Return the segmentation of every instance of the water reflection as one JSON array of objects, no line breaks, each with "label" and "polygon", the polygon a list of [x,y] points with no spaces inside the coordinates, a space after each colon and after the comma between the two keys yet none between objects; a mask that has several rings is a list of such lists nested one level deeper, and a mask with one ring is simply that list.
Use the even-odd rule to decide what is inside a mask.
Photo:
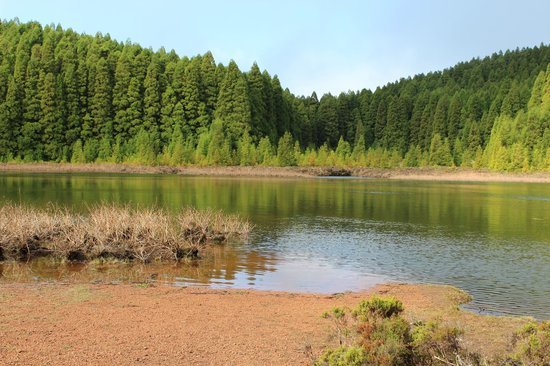
[{"label": "water reflection", "polygon": [[[333,292],[364,289],[377,282],[396,281],[446,283],[466,289],[476,298],[469,306],[489,312],[534,315],[540,318],[550,318],[550,224],[550,184],[438,183],[351,179],[324,179],[294,180],[122,175],[22,175],[0,174],[0,200],[24,201],[38,206],[53,202],[80,209],[99,201],[129,202],[139,205],[159,205],[174,210],[189,205],[200,208],[217,208],[247,216],[257,226],[248,243],[235,243],[213,250],[198,263],[158,267],[129,266],[123,270],[108,267],[101,270],[58,268],[39,270],[36,264],[29,264],[27,270],[39,277],[54,280],[90,272],[92,277],[107,274],[119,279],[146,278],[156,273],[155,280],[181,284],[199,284],[217,287],[247,287],[275,290]],[[14,275],[14,269],[4,263],[4,279]]]}]

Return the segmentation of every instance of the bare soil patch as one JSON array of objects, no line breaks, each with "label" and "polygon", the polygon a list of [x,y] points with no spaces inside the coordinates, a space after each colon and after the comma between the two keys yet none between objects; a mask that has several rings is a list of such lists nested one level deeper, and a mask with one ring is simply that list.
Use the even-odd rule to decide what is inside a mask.
[{"label": "bare soil patch", "polygon": [[373,293],[393,295],[401,299],[405,305],[406,315],[410,320],[442,319],[450,324],[463,328],[466,345],[487,355],[503,352],[512,332],[527,320],[520,318],[483,316],[459,310],[457,305],[466,298],[464,293],[452,287],[421,285],[380,285],[368,292],[329,295],[171,287],[165,286],[152,287],[125,285],[45,285],[13,283],[0,286],[0,365],[159,365],[311,365],[311,354],[317,355],[324,347],[336,345],[331,337],[331,324],[320,315],[335,306],[355,306],[362,299]]}]

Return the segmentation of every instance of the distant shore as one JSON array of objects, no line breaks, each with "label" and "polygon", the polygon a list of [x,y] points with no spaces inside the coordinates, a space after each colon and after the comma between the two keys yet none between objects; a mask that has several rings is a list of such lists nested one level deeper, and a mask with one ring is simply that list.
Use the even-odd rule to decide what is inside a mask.
[{"label": "distant shore", "polygon": [[174,174],[190,176],[260,177],[309,178],[331,176],[346,176],[370,178],[404,180],[441,181],[505,182],[550,183],[550,173],[546,172],[526,173],[518,173],[496,172],[463,168],[394,168],[390,169],[372,168],[308,167],[285,167],[251,166],[210,167],[188,166],[173,167],[169,166],[149,166],[126,164],[96,163],[88,164],[49,163],[1,163],[0,172],[29,173],[118,173],[141,174]]}]

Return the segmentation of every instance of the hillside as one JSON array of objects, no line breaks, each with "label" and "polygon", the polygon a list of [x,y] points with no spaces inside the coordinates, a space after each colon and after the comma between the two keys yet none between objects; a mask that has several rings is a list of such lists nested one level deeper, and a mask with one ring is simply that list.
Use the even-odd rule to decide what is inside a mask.
[{"label": "hillside", "polygon": [[550,171],[550,45],[496,53],[482,59],[473,59],[445,70],[400,80],[373,91],[367,90],[331,95],[296,96],[282,87],[278,78],[254,65],[245,73],[234,62],[224,65],[216,63],[211,53],[190,57],[180,57],[173,51],[147,49],[133,43],[113,41],[109,35],[81,35],[69,29],[30,22],[4,21],[0,23],[0,161],[128,162],[150,165],[331,165],[384,167],[407,166],[462,166],[507,171]]}]

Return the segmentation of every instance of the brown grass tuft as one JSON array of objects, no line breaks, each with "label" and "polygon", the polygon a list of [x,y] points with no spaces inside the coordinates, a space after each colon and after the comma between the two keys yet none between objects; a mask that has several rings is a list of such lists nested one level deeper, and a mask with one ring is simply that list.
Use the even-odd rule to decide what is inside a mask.
[{"label": "brown grass tuft", "polygon": [[211,243],[222,243],[232,238],[245,238],[251,229],[251,224],[235,215],[226,215],[219,211],[208,210],[204,211],[188,208],[174,215],[161,208],[134,208],[127,205],[101,204],[90,207],[86,214],[79,214],[51,205],[43,209],[14,204],[4,204],[0,209],[0,257],[15,259],[23,259],[38,256],[51,256],[57,258],[71,260],[86,260],[98,258],[112,258],[134,260],[145,262],[156,260],[178,259],[197,255],[199,247]]}]

